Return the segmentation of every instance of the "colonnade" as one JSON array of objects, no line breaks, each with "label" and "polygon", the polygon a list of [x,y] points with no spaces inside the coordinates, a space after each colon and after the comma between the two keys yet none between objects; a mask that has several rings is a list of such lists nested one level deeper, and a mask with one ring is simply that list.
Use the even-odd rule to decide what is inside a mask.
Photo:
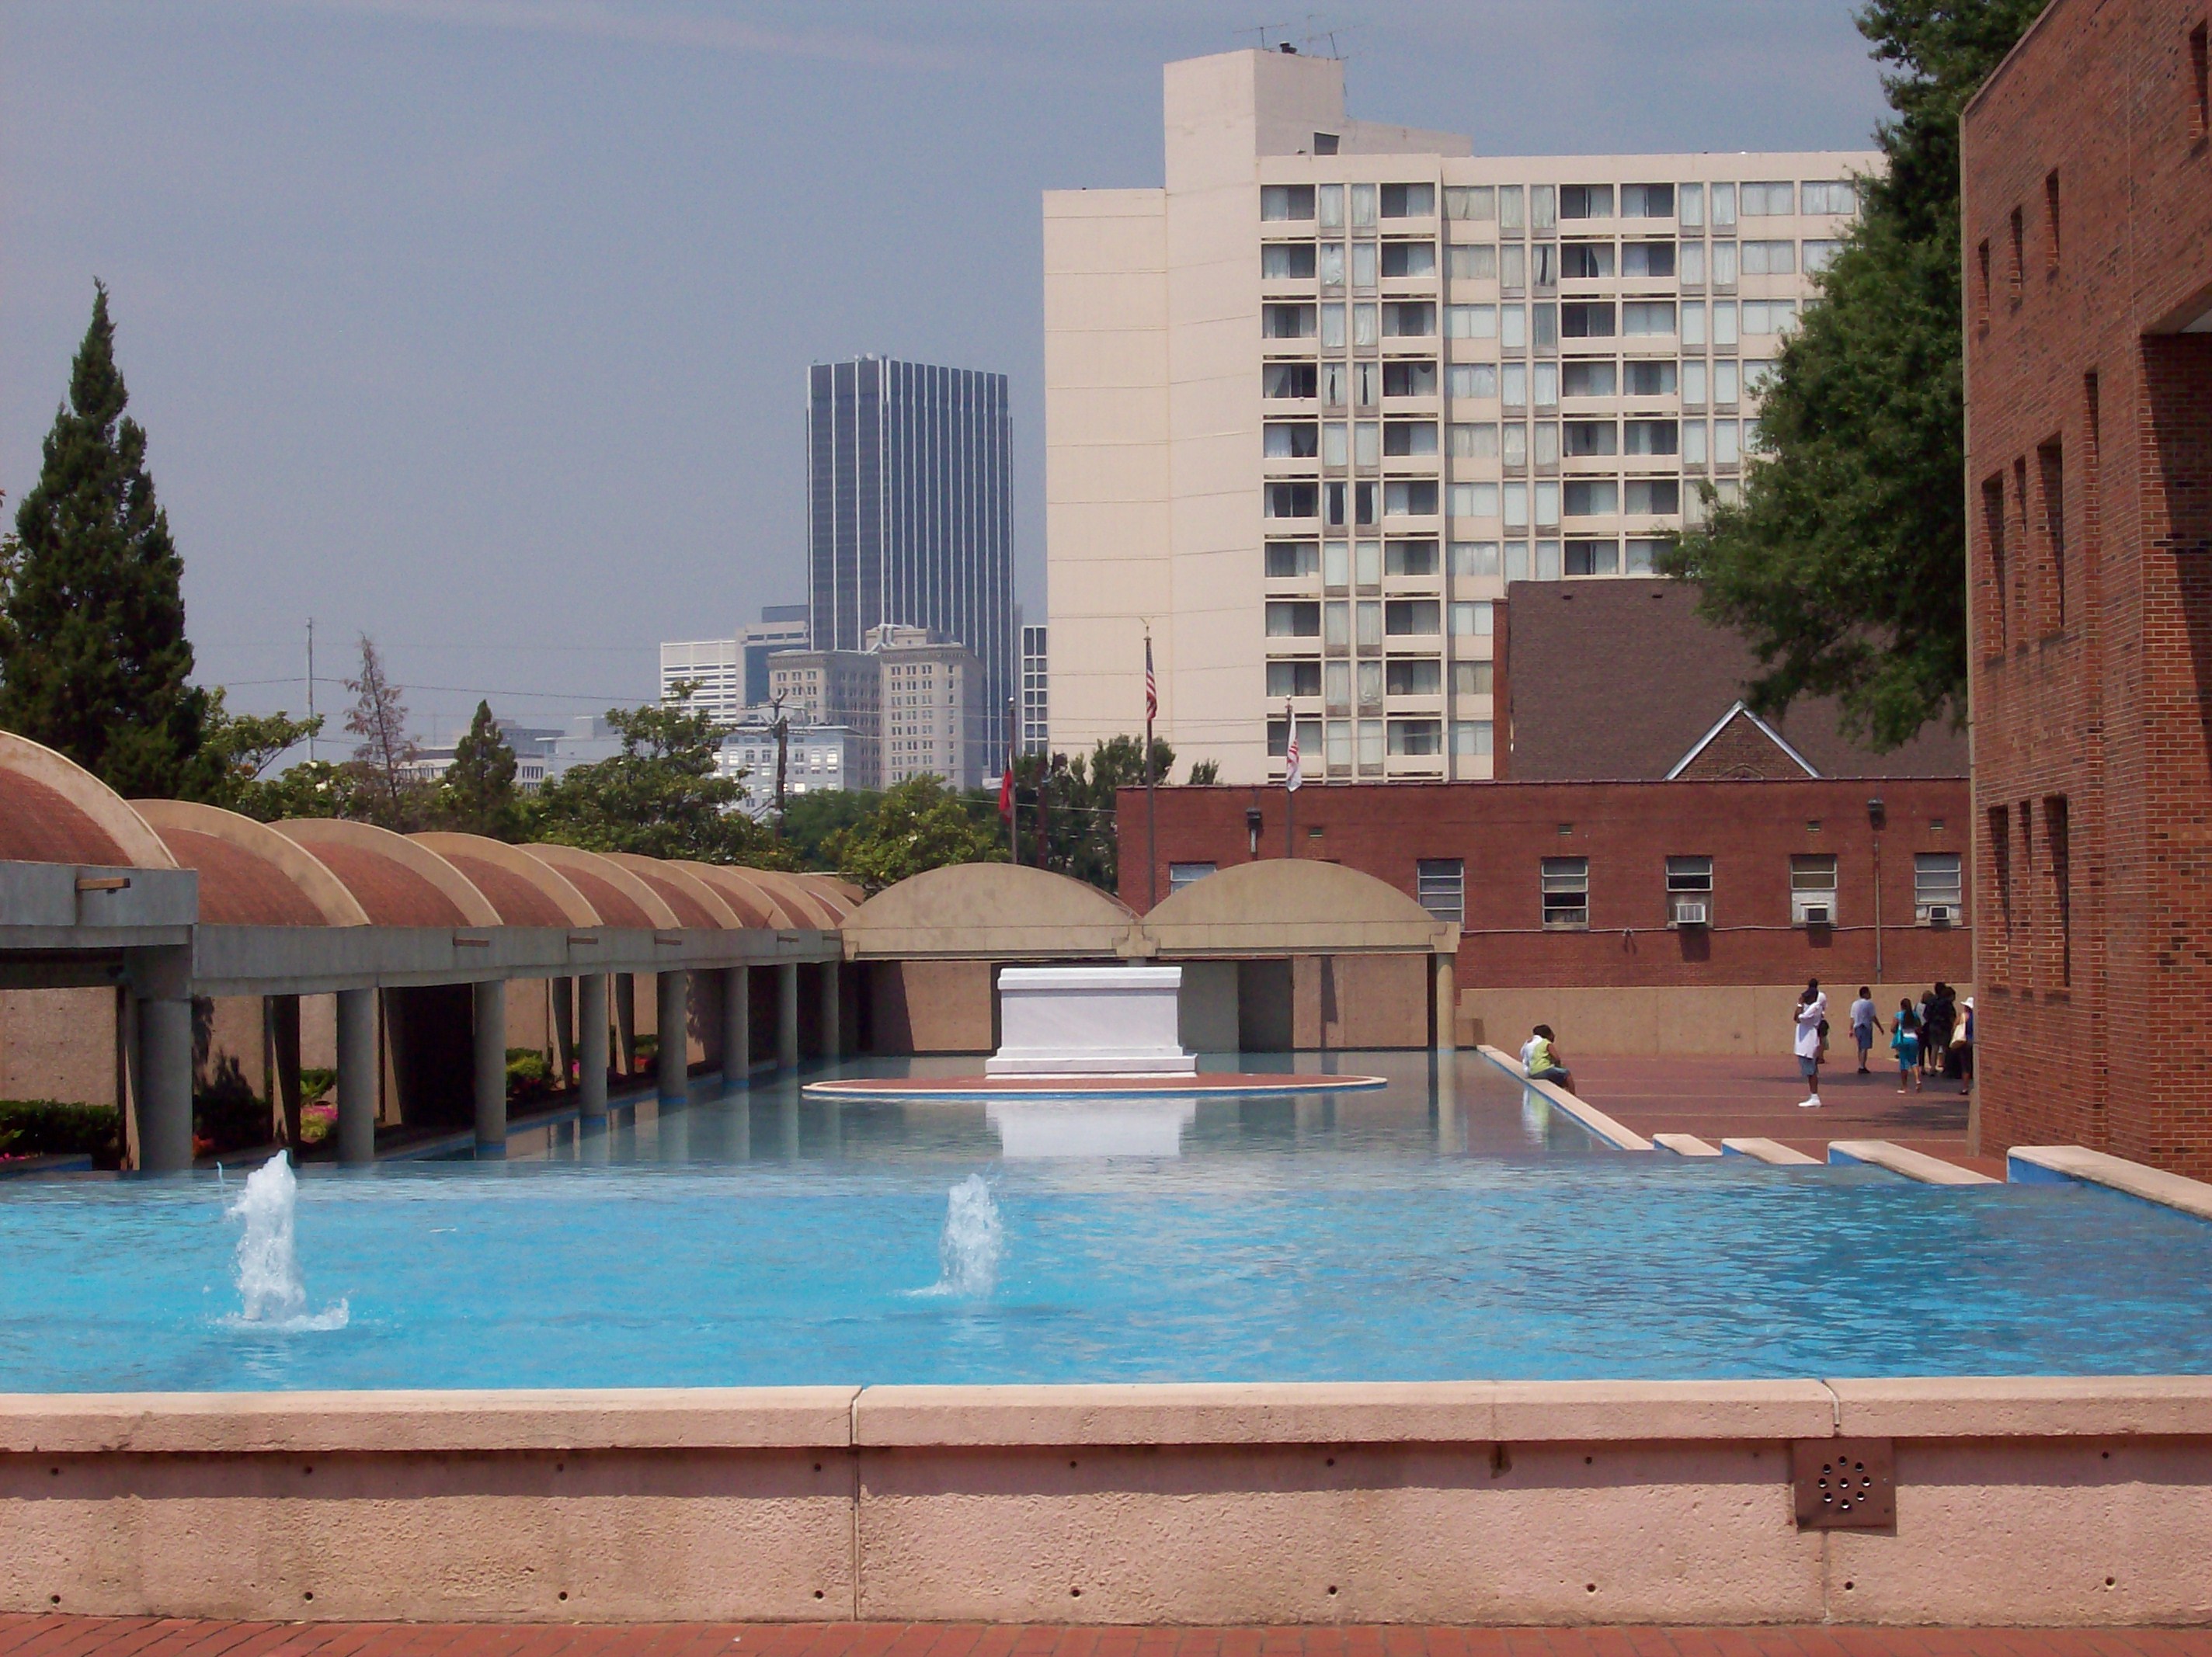
[{"label": "colonnade", "polygon": [[[337,1145],[341,1163],[373,1162],[380,1077],[376,991],[362,987],[337,992]],[[506,980],[492,980],[471,986],[471,1065],[475,1139],[479,1154],[502,1155],[507,1132]],[[580,1113],[586,1123],[609,1115],[609,974],[595,974],[556,981],[555,1005],[565,1015],[573,981]],[[656,974],[655,1096],[663,1102],[681,1102],[688,1091],[687,1040],[692,974],[668,969]],[[720,1066],[726,1085],[749,1079],[752,1066],[750,967],[735,966],[707,975],[720,977]],[[150,1089],[141,1097],[149,1166],[190,1167],[191,1101],[187,1093],[179,1112],[156,1102]],[[775,962],[775,1055],[779,1068],[795,1068],[799,1056],[799,962]],[[140,1042],[149,1056],[149,1076],[165,1073],[153,1064],[153,1043],[182,1043],[190,1075],[191,1007],[186,1002],[140,1004]],[[834,1058],[843,1053],[840,963],[821,962],[820,1033],[823,1053]],[[184,1123],[185,1143],[176,1160],[153,1161],[155,1122],[167,1127],[172,1115]],[[617,1017],[630,1004],[630,975],[617,974]],[[623,1020],[625,1063],[632,1052],[633,1021]],[[564,1053],[567,1030],[558,1029]]]}]

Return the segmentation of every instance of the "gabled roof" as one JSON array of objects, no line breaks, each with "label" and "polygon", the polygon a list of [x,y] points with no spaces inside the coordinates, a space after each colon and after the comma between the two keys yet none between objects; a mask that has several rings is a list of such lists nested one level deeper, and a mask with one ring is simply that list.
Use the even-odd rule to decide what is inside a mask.
[{"label": "gabled roof", "polygon": [[1741,699],[1731,706],[1666,774],[1666,780],[1674,780],[1687,773],[1731,725],[1745,720],[1808,777],[1819,777],[1820,772],[1772,726],[1753,711]]},{"label": "gabled roof", "polygon": [[[1724,731],[1760,665],[1741,637],[1698,616],[1698,587],[1665,578],[1632,577],[1510,584],[1500,646],[1499,775],[1518,781],[1659,780],[1672,775],[1687,754]],[[1968,771],[1965,735],[1945,724],[1933,725],[1899,750],[1878,755],[1858,746],[1843,733],[1838,707],[1833,698],[1805,698],[1759,725],[1813,774],[1828,778],[1965,777]]]}]

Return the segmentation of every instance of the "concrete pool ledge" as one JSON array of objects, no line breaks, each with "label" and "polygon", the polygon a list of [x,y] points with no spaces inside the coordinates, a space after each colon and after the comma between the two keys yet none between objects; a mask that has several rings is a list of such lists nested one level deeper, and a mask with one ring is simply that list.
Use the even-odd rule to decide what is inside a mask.
[{"label": "concrete pool ledge", "polygon": [[550,1450],[741,1450],[845,1447],[851,1440],[850,1417],[858,1387],[804,1387],[473,1391],[308,1392],[252,1393],[0,1394],[0,1454],[434,1454]]},{"label": "concrete pool ledge", "polygon": [[1747,1157],[1776,1166],[1820,1166],[1819,1159],[1785,1145],[1770,1138],[1755,1136],[1724,1138],[1721,1142],[1723,1155]]},{"label": "concrete pool ledge", "polygon": [[1828,1162],[1832,1164],[1866,1164],[1926,1184],[1957,1187],[2000,1185],[1990,1176],[1886,1140],[1863,1139],[1829,1142]]},{"label": "concrete pool ledge", "polygon": [[1837,1397],[1841,1436],[1934,1440],[2004,1437],[2028,1439],[2212,1439],[2212,1377],[2033,1377],[1835,1379],[1826,1383]]},{"label": "concrete pool ledge", "polygon": [[2077,1145],[2012,1146],[2007,1153],[2008,1179],[2015,1183],[2090,1183],[2110,1188],[2154,1204],[2205,1219],[2212,1219],[2212,1185]]},{"label": "concrete pool ledge", "polygon": [[1654,1141],[1623,1126],[1607,1114],[1554,1083],[1530,1079],[1516,1057],[1494,1047],[1481,1045],[1477,1048],[1482,1056],[1528,1090],[1535,1093],[1576,1120],[1600,1140],[1616,1149],[1647,1152],[1655,1150]]}]

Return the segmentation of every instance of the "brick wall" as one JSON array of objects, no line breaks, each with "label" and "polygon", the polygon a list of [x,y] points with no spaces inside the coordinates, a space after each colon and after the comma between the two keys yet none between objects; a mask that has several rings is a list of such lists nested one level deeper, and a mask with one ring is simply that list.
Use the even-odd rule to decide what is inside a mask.
[{"label": "brick wall", "polygon": [[2206,0],[2057,0],[1969,109],[1963,136],[1972,694],[1974,719],[1980,1123],[1984,1146],[2070,1140],[2197,1174],[2212,1168],[2212,338],[2176,331],[2212,309],[2212,149],[2203,94]]},{"label": "brick wall", "polygon": [[[1297,796],[1297,853],[1359,869],[1416,896],[1420,859],[1461,860],[1466,916],[1456,970],[1458,987],[1727,986],[1823,980],[1966,983],[1970,976],[1969,930],[1914,926],[1914,854],[1965,851],[1970,831],[1965,780],[1855,780],[1409,784],[1307,787]],[[1158,889],[1168,892],[1170,864],[1212,862],[1221,868],[1251,859],[1246,811],[1261,812],[1259,856],[1284,856],[1285,797],[1280,788],[1175,788],[1158,790]],[[1837,925],[1812,930],[1791,926],[1791,857],[1830,854],[1838,860]],[[1542,865],[1550,858],[1585,858],[1589,878],[1588,930],[1547,930],[1543,924]],[[1670,930],[1665,879],[1668,856],[1711,857],[1714,884],[1711,926]],[[1127,789],[1120,798],[1121,897],[1139,910],[1146,903],[1144,792]],[[1881,845],[1883,971],[1875,974],[1874,841],[1866,806],[1878,794],[1888,822]]]}]

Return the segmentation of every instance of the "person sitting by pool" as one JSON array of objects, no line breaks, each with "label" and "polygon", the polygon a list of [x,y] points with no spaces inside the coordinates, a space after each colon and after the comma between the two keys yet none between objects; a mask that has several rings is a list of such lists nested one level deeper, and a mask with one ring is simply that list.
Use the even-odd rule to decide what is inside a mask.
[{"label": "person sitting by pool", "polygon": [[1531,1037],[1522,1051],[1524,1070],[1529,1080],[1550,1082],[1563,1088],[1571,1088],[1571,1075],[1560,1060],[1554,1033],[1548,1025],[1540,1023],[1533,1027]]}]

